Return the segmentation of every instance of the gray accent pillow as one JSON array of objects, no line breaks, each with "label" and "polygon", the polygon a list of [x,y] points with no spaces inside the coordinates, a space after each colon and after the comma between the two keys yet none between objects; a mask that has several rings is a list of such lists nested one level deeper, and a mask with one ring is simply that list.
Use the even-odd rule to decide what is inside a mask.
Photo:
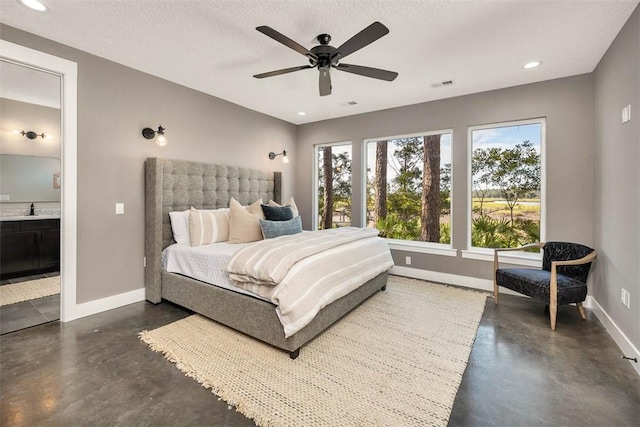
[{"label": "gray accent pillow", "polygon": [[292,209],[288,206],[271,206],[263,204],[261,206],[265,216],[266,220],[277,221],[284,221],[291,220],[293,217]]},{"label": "gray accent pillow", "polygon": [[296,217],[286,221],[273,221],[260,219],[259,220],[263,235],[265,239],[275,238],[279,236],[296,234],[302,232],[301,216]]}]

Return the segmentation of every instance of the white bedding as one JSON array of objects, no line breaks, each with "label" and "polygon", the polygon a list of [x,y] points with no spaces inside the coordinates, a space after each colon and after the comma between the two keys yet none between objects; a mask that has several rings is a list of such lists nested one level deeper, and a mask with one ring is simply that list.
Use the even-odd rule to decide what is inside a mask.
[{"label": "white bedding", "polygon": [[268,299],[236,286],[232,283],[225,269],[232,255],[240,249],[252,243],[238,244],[231,244],[226,241],[212,244],[191,247],[187,244],[173,244],[167,247],[162,253],[162,267],[164,271],[179,274],[199,280],[209,284],[268,301]]},{"label": "white bedding", "polygon": [[321,309],[356,289],[365,283],[393,266],[393,262],[387,241],[377,236],[378,230],[345,227],[285,236],[259,241],[236,252],[231,258],[227,267],[232,281],[237,286],[269,299],[273,303],[277,305],[276,311],[283,326],[285,337],[291,336],[310,323]]}]

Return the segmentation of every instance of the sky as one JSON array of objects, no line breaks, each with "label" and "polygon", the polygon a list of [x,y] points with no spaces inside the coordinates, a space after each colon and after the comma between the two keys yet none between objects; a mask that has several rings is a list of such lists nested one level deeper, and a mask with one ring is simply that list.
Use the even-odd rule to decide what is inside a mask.
[{"label": "sky", "polygon": [[540,154],[541,132],[541,125],[537,123],[531,124],[493,128],[476,130],[472,131],[473,149],[480,148],[491,148],[496,147],[509,148],[513,148],[516,144],[520,144],[524,141],[529,140]]}]

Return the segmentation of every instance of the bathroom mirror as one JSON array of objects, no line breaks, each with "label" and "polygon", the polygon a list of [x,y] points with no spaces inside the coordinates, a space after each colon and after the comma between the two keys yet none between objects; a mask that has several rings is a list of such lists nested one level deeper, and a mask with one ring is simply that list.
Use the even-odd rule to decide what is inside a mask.
[{"label": "bathroom mirror", "polygon": [[52,157],[33,156],[9,154],[0,154],[0,202],[60,202],[61,186],[61,164],[60,159]]}]

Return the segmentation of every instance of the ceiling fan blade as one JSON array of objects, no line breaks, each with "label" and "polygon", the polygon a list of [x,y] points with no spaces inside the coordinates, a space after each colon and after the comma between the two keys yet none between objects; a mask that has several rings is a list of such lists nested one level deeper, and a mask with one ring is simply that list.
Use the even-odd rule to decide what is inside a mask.
[{"label": "ceiling fan blade", "polygon": [[366,46],[389,33],[388,28],[379,22],[374,22],[337,48],[331,55],[332,60],[335,58],[341,59]]},{"label": "ceiling fan blade", "polygon": [[381,69],[374,68],[356,65],[346,64],[342,64],[335,66],[336,69],[347,72],[359,75],[382,80],[389,81],[393,81],[398,75],[398,73]]},{"label": "ceiling fan blade", "polygon": [[260,26],[255,29],[284,45],[310,58],[317,60],[317,56],[310,51],[294,41],[273,29],[267,26]]},{"label": "ceiling fan blade", "polygon": [[284,69],[258,74],[253,76],[254,77],[259,79],[269,77],[280,75],[297,71],[311,68],[315,68],[313,66],[309,65],[304,65],[306,66],[301,66]]},{"label": "ceiling fan blade", "polygon": [[320,67],[319,70],[320,71],[319,76],[319,88],[320,96],[325,96],[331,94],[331,86],[330,67]]}]

